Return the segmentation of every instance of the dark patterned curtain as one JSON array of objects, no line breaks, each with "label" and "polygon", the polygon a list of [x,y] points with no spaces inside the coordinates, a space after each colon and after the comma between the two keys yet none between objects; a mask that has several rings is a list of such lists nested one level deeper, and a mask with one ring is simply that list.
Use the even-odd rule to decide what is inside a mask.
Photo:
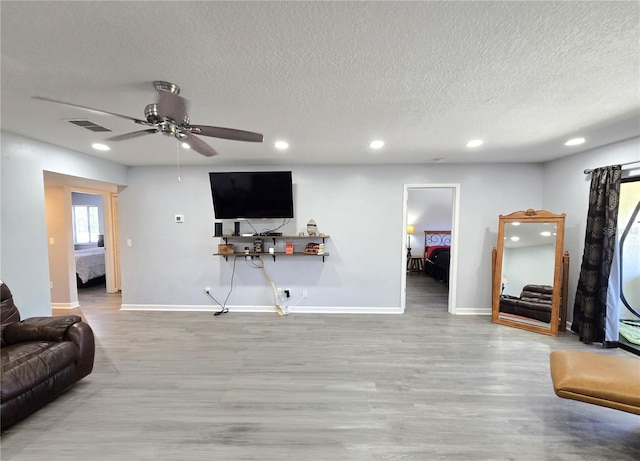
[{"label": "dark patterned curtain", "polygon": [[581,342],[588,344],[595,342],[604,342],[604,333],[607,313],[606,306],[608,283],[616,242],[616,234],[621,174],[621,165],[617,165],[594,169],[592,174],[584,249],[578,285],[575,300],[573,318],[571,330],[579,334]]}]

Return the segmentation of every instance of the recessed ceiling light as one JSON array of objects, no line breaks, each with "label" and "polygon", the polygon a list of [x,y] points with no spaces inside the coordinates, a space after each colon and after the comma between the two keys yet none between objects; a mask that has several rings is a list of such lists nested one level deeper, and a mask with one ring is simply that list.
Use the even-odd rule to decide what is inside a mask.
[{"label": "recessed ceiling light", "polygon": [[186,149],[190,149],[191,147],[188,143],[184,142],[181,144],[182,148]]},{"label": "recessed ceiling light", "polygon": [[384,145],[384,141],[380,140],[375,140],[370,143],[370,147],[373,149],[379,149],[383,147]]},{"label": "recessed ceiling light", "polygon": [[110,149],[110,147],[104,144],[98,143],[93,143],[92,146],[94,149],[102,151],[109,151]]},{"label": "recessed ceiling light", "polygon": [[551,236],[551,232],[549,231],[544,231],[540,233],[540,235],[546,237]]},{"label": "recessed ceiling light", "polygon": [[289,146],[289,144],[285,141],[276,141],[274,144],[275,148],[279,150],[286,150]]},{"label": "recessed ceiling light", "polygon": [[478,147],[483,144],[483,140],[477,139],[473,140],[470,140],[466,145],[466,146],[471,148]]},{"label": "recessed ceiling light", "polygon": [[517,236],[514,236],[510,238],[510,240],[516,242],[520,240],[521,239]]},{"label": "recessed ceiling light", "polygon": [[569,146],[579,145],[584,143],[585,142],[585,138],[573,138],[564,143],[564,145]]},{"label": "recessed ceiling light", "polygon": [[518,226],[522,223],[518,222],[512,222],[512,225],[514,226]]}]

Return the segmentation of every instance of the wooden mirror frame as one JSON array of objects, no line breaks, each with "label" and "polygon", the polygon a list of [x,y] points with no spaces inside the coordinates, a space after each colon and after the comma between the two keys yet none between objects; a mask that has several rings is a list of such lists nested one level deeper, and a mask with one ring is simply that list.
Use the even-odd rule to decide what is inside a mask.
[{"label": "wooden mirror frame", "polygon": [[[517,211],[505,216],[500,215],[498,232],[497,247],[492,250],[492,322],[549,335],[557,335],[559,330],[566,331],[566,312],[568,265],[569,258],[568,253],[563,252],[565,214],[555,214],[545,210],[537,210],[529,209],[525,211]],[[548,328],[525,322],[521,322],[500,317],[500,307],[505,230],[505,225],[513,222],[530,223],[556,223],[555,253],[551,318]]]}]

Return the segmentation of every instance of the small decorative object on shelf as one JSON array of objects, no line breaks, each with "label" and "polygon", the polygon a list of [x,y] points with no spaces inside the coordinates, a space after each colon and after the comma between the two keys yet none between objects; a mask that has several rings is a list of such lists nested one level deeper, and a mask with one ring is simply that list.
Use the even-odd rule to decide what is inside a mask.
[{"label": "small decorative object on shelf", "polygon": [[317,225],[314,219],[310,219],[308,223],[307,224],[307,232],[309,236],[315,236],[317,233]]},{"label": "small decorative object on shelf", "polygon": [[233,254],[234,252],[233,244],[219,244],[218,247],[218,253],[222,255],[226,255]]},{"label": "small decorative object on shelf", "polygon": [[262,253],[262,240],[260,239],[255,239],[254,242],[254,253]]},{"label": "small decorative object on shelf", "polygon": [[293,242],[289,241],[288,240],[285,244],[285,254],[293,254],[294,247],[293,246]]},{"label": "small decorative object on shelf", "polygon": [[324,243],[308,243],[305,248],[304,251],[305,254],[320,255],[324,253]]}]

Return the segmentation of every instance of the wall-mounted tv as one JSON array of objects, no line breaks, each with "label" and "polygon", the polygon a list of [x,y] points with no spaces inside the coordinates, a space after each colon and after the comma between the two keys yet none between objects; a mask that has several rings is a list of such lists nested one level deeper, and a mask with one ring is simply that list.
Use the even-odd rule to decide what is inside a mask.
[{"label": "wall-mounted tv", "polygon": [[209,172],[215,219],[264,218],[293,218],[293,200],[291,171],[262,171],[258,172]]}]

